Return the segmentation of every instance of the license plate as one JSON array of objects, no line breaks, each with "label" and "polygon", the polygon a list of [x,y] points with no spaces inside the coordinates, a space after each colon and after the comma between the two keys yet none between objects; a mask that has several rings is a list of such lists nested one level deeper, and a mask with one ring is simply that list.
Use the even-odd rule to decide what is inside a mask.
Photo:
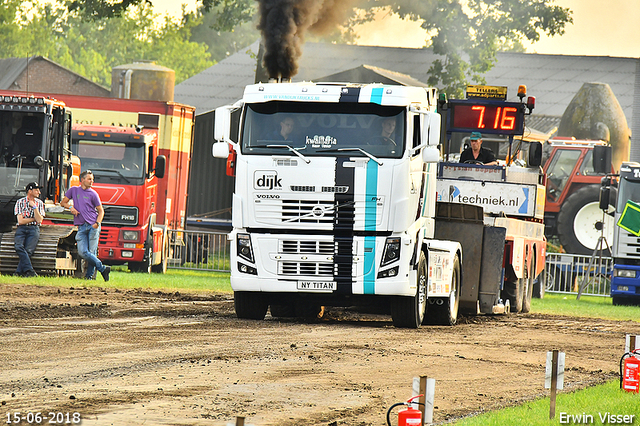
[{"label": "license plate", "polygon": [[310,281],[297,281],[297,290],[316,291],[332,291],[336,290],[336,282]]}]

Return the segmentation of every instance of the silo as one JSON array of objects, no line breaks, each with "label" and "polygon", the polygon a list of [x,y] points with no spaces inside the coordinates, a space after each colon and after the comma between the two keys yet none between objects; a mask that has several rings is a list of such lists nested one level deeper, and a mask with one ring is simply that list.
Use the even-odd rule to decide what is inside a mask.
[{"label": "silo", "polygon": [[618,171],[622,162],[629,160],[630,150],[630,140],[631,132],[623,111],[617,99],[608,84],[602,83],[584,83],[565,110],[558,129],[558,136],[574,137],[578,139],[602,139],[606,134],[606,127],[609,131],[610,141],[612,148],[612,162],[616,171]]},{"label": "silo", "polygon": [[169,101],[173,101],[174,97],[175,76],[175,72],[171,69],[156,64],[152,61],[139,61],[132,64],[117,66],[112,69],[112,79],[111,96],[116,98],[146,100]]}]

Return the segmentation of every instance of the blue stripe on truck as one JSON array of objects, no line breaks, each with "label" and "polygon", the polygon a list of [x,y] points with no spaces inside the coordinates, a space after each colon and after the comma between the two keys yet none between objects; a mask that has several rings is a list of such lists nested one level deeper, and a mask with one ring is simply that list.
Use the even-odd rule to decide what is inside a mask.
[{"label": "blue stripe on truck", "polygon": [[372,90],[371,99],[371,103],[380,104],[382,104],[383,88],[373,88]]},{"label": "blue stripe on truck", "polygon": [[[377,210],[378,163],[370,159],[367,164],[365,196],[365,231],[372,232],[376,231],[377,218],[376,214]],[[375,235],[366,235],[364,242],[364,294],[375,294],[376,264],[375,266],[376,252],[376,239]]]}]

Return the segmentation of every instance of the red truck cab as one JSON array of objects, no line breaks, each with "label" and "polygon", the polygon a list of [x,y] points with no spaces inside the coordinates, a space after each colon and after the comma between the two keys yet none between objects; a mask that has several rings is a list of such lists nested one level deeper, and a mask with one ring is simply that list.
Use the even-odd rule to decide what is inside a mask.
[{"label": "red truck cab", "polygon": [[[157,126],[137,127],[98,126],[92,125],[75,125],[72,134],[72,152],[80,158],[83,170],[91,170],[95,180],[93,187],[99,194],[105,210],[99,243],[98,256],[104,263],[112,265],[128,264],[130,270],[137,272],[166,272],[168,253],[167,227],[169,220],[166,194],[168,183],[165,177],[166,156],[160,153]],[[151,116],[150,122],[158,122]]]},{"label": "red truck cab", "polygon": [[595,172],[593,166],[593,146],[608,144],[602,140],[578,140],[568,137],[557,137],[549,140],[544,144],[543,155],[543,168],[547,176],[547,184],[545,210],[545,234],[549,237],[557,235],[566,252],[577,254],[591,254],[597,244],[601,226],[605,227],[605,236],[612,242],[613,231],[610,216],[603,215],[599,207],[600,182],[603,176]]}]

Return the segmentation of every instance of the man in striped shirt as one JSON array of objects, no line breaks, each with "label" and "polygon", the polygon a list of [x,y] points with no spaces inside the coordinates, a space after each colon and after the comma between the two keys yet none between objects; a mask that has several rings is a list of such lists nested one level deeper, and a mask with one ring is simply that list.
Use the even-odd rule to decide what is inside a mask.
[{"label": "man in striped shirt", "polygon": [[14,210],[18,222],[14,242],[15,250],[19,258],[19,262],[14,275],[30,277],[37,275],[32,266],[31,259],[38,243],[40,232],[40,226],[45,215],[45,210],[43,201],[38,198],[40,194],[40,186],[35,182],[30,182],[25,189],[27,195],[17,201]]}]

